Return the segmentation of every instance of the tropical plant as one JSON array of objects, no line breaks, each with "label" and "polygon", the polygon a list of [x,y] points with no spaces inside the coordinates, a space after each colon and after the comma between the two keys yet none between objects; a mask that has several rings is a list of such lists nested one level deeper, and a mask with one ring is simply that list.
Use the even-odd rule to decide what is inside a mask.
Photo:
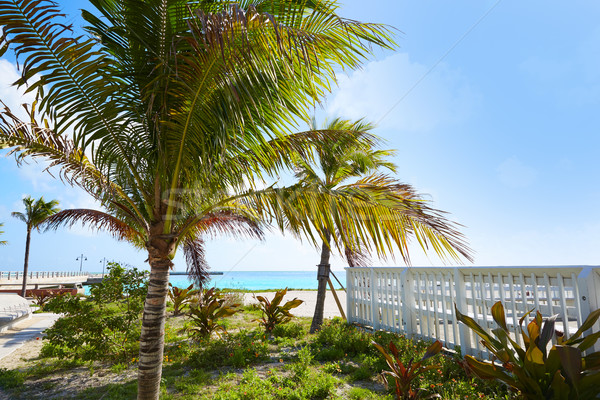
[{"label": "tropical plant", "polygon": [[[163,0],[93,0],[94,12],[83,11],[87,35],[71,30],[56,3],[44,0],[0,0],[1,53],[12,47],[23,70],[17,85],[27,85],[27,90],[37,92],[38,102],[26,108],[30,115],[25,123],[6,107],[0,117],[0,148],[11,147],[19,163],[28,157],[45,157],[63,181],[83,188],[104,207],[104,211],[86,209],[64,210],[53,217],[50,227],[80,223],[112,232],[117,239],[128,241],[147,251],[151,274],[140,341],[138,398],[158,398],[164,347],[164,326],[169,270],[178,247],[184,249],[189,271],[202,281],[206,273],[203,236],[214,233],[261,237],[260,221],[272,219],[280,228],[303,233],[317,243],[326,231],[342,233],[334,242],[352,245],[368,237],[378,252],[391,251],[403,234],[379,229],[380,222],[401,218],[388,210],[373,207],[359,191],[346,193],[298,187],[284,188],[263,185],[263,180],[274,177],[289,164],[293,153],[306,154],[313,144],[340,136],[324,130],[289,134],[298,120],[308,120],[308,110],[329,88],[338,67],[357,68],[369,54],[372,45],[393,48],[388,27],[343,19],[336,14],[337,4],[333,1],[250,2]],[[349,223],[330,215],[334,207],[343,215],[369,216]],[[422,203],[407,201],[408,209],[422,209]],[[435,247],[441,247],[434,234],[427,239]],[[341,132],[351,138],[353,132]]]},{"label": "tropical plant", "polygon": [[173,315],[176,316],[180,314],[187,305],[191,302],[198,291],[193,289],[194,285],[193,283],[186,288],[182,289],[173,285],[169,283],[170,290],[169,291],[169,298],[173,305]]},{"label": "tropical plant", "polygon": [[24,263],[23,276],[23,281],[21,293],[22,298],[26,296],[26,292],[28,268],[30,247],[31,233],[33,229],[40,230],[40,226],[51,216],[59,211],[57,199],[46,202],[42,197],[36,201],[30,196],[28,196],[23,199],[23,203],[25,207],[25,212],[12,212],[11,215],[25,223],[27,232],[26,239]]},{"label": "tropical plant", "polygon": [[[7,243],[7,241],[0,240],[0,245],[6,245]],[[4,234],[5,232],[1,230],[0,231],[0,235]],[[1,228],[5,225],[2,223],[0,223],[0,228]]]},{"label": "tropical plant", "polygon": [[35,304],[43,310],[45,305],[52,299],[55,297],[60,296],[66,295],[67,294],[58,290],[54,291],[55,290],[43,290],[35,293],[35,290],[32,294],[33,299]]},{"label": "tropical plant", "polygon": [[[371,133],[374,126],[361,120],[355,121],[336,119],[325,125],[323,130],[336,133],[334,140],[324,141],[315,145],[309,157],[295,159],[295,174],[301,186],[353,195],[369,203],[375,214],[381,214],[377,210],[385,209],[393,214],[386,219],[379,220],[378,229],[383,233],[382,237],[393,237],[399,251],[405,262],[410,263],[408,248],[409,238],[414,237],[425,251],[429,250],[428,241],[436,244],[430,247],[441,257],[446,257],[459,261],[461,256],[471,261],[469,250],[462,242],[460,234],[453,228],[451,223],[443,218],[439,212],[430,208],[420,198],[413,188],[381,172],[383,168],[394,174],[396,167],[389,159],[395,152],[391,150],[379,149],[381,139]],[[310,330],[312,334],[322,325],[325,296],[330,273],[331,235],[335,238],[344,234],[343,229],[353,229],[352,224],[366,218],[378,218],[365,212],[358,215],[344,215],[344,209],[334,209],[331,217],[343,219],[342,230],[333,231],[323,226],[324,235],[321,246],[321,256],[319,264],[317,301]],[[370,241],[358,241],[344,247],[343,253],[350,267],[367,266],[371,249]]]},{"label": "tropical plant", "polygon": [[187,315],[190,318],[191,324],[187,329],[192,336],[198,339],[209,337],[212,333],[217,331],[226,332],[225,326],[220,323],[223,318],[230,316],[239,311],[238,307],[242,304],[227,304],[227,299],[215,288],[200,290],[194,300],[190,303]]},{"label": "tropical plant", "polygon": [[276,291],[273,299],[271,301],[262,296],[258,296],[254,297],[260,302],[258,304],[263,316],[258,320],[267,333],[271,333],[274,328],[278,325],[284,324],[290,321],[293,317],[290,310],[299,306],[303,303],[303,300],[295,298],[281,305],[282,300],[287,293],[287,288]]},{"label": "tropical plant", "polygon": [[[574,334],[567,339],[565,333],[554,330],[557,314],[544,320],[539,311],[524,330],[523,326],[524,320],[533,310],[525,314],[519,321],[519,325],[524,347],[511,338],[501,301],[491,307],[491,314],[499,328],[492,330],[493,337],[471,318],[456,310],[457,319],[465,324],[479,336],[483,345],[494,357],[491,363],[482,362],[469,355],[465,356],[465,360],[472,372],[482,379],[494,379],[504,383],[514,390],[518,391],[523,399],[551,399],[564,400],[597,398],[600,393],[600,352],[587,353],[584,357],[583,353],[592,348],[600,336],[600,332],[592,333],[583,338],[583,333],[592,327],[600,316],[600,310],[593,311]],[[554,336],[557,345],[551,345],[551,341]],[[502,364],[494,363],[496,359]]]},{"label": "tropical plant", "polygon": [[425,373],[431,370],[441,368],[437,364],[423,365],[424,361],[440,353],[442,346],[441,342],[437,340],[428,347],[424,355],[419,361],[415,362],[411,359],[406,366],[400,359],[399,351],[394,343],[390,341],[389,348],[391,355],[387,353],[383,347],[375,342],[371,342],[384,357],[390,369],[389,371],[383,371],[382,374],[393,379],[395,386],[395,395],[397,400],[412,400],[423,399],[440,398],[439,394],[434,394],[426,396],[425,390],[418,387],[418,379]]}]

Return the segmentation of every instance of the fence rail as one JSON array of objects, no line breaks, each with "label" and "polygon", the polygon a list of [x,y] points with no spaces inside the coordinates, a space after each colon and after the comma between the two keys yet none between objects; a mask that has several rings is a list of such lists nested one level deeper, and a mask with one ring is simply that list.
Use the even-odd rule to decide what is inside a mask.
[{"label": "fence rail", "polygon": [[[522,268],[490,267],[446,268],[346,268],[347,298],[347,321],[393,332],[401,332],[411,336],[439,340],[448,348],[460,347],[463,353],[483,357],[488,355],[476,335],[465,326],[457,321],[454,308],[454,303],[462,313],[470,316],[483,327],[489,330],[497,328],[490,313],[491,305],[501,300],[505,308],[508,325],[514,340],[523,345],[519,329],[519,319],[531,309],[539,310],[545,318],[558,313],[556,329],[563,332],[567,337],[575,332],[591,311],[600,308],[600,267],[582,266],[564,267],[526,267]],[[533,313],[525,318],[525,326],[534,317]],[[597,323],[591,331],[600,331]]]},{"label": "fence rail", "polygon": [[[50,279],[66,277],[86,277],[90,275],[88,272],[70,271],[34,271],[27,274],[29,279]],[[24,275],[22,271],[0,271],[0,281],[16,280],[23,279],[23,275]]]}]

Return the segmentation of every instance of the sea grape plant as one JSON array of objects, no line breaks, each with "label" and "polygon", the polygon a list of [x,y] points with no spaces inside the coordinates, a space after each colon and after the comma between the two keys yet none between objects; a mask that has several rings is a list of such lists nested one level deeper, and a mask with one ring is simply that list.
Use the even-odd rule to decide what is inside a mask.
[{"label": "sea grape plant", "polygon": [[188,287],[183,289],[172,285],[173,284],[169,283],[170,289],[168,294],[169,298],[173,305],[173,315],[176,316],[180,315],[185,307],[191,302],[198,291],[193,289],[194,284],[189,285]]},{"label": "sea grape plant", "polygon": [[139,338],[143,306],[148,283],[146,272],[133,268],[126,268],[116,263],[108,263],[108,273],[100,283],[93,285],[87,298],[70,294],[55,296],[46,303],[45,310],[61,314],[61,316],[52,327],[46,330],[46,339],[42,351],[43,356],[94,361],[103,360],[116,362],[128,362],[138,355],[139,349],[137,338]]},{"label": "sea grape plant", "polygon": [[275,326],[289,322],[293,317],[290,310],[299,306],[304,302],[302,300],[295,298],[281,305],[282,300],[287,293],[287,288],[277,291],[272,301],[270,301],[266,298],[262,296],[256,296],[256,298],[259,302],[259,307],[262,312],[262,318],[258,319],[259,323],[264,327],[267,333],[271,333]]},{"label": "sea grape plant", "polygon": [[[564,333],[555,330],[555,322],[558,315],[554,315],[544,320],[539,310],[524,330],[523,321],[533,310],[526,313],[519,321],[524,348],[511,338],[501,302],[496,302],[491,309],[492,317],[499,327],[490,334],[472,319],[456,310],[457,318],[471,329],[482,339],[480,343],[500,362],[482,362],[468,355],[464,359],[474,374],[483,379],[494,379],[504,383],[514,390],[519,392],[523,399],[548,399],[567,400],[596,398],[600,393],[600,352],[584,353],[592,348],[600,336],[600,331],[583,337],[583,333],[590,329],[600,317],[600,310],[593,311],[574,334],[566,340]],[[549,346],[553,336],[557,344]]]},{"label": "sea grape plant", "polygon": [[440,398],[439,394],[432,394],[428,395],[424,389],[418,387],[418,378],[426,372],[435,369],[439,369],[440,365],[436,364],[424,365],[424,361],[438,354],[442,349],[441,341],[437,340],[429,346],[421,359],[415,363],[413,358],[406,365],[401,361],[398,349],[392,341],[388,345],[391,355],[380,345],[373,341],[372,343],[384,357],[390,369],[389,371],[382,371],[383,375],[389,377],[394,381],[395,387],[394,393],[397,400],[410,400]]},{"label": "sea grape plant", "polygon": [[190,303],[187,315],[190,318],[191,326],[187,328],[192,337],[199,339],[209,337],[212,333],[217,331],[226,332],[226,328],[219,321],[238,312],[239,303],[230,304],[224,296],[215,288],[210,288],[199,291],[194,300]]}]

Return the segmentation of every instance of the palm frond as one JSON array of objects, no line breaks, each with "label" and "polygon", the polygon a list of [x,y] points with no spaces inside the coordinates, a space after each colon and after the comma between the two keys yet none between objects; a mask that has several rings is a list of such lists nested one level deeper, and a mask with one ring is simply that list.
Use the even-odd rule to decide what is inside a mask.
[{"label": "palm frond", "polygon": [[[1,240],[0,241],[0,245],[6,245],[7,243],[7,241]],[[0,230],[0,235],[4,234],[5,232],[2,230]],[[0,223],[0,227],[1,229],[4,225],[4,223]]]},{"label": "palm frond", "polygon": [[184,241],[183,249],[186,260],[188,274],[192,277],[196,285],[202,288],[209,280],[209,266],[205,256],[204,241],[200,238],[193,239],[188,239]]},{"label": "palm frond", "polygon": [[366,251],[363,249],[356,250],[349,247],[346,247],[344,251],[344,257],[350,268],[359,267],[371,267],[371,261]]},{"label": "palm frond", "polygon": [[79,223],[83,226],[87,226],[95,230],[105,231],[117,239],[127,241],[139,247],[144,247],[146,241],[144,233],[137,230],[111,215],[101,211],[90,209],[69,209],[58,212],[46,219],[43,224],[46,230],[55,230],[62,226],[71,227]]}]

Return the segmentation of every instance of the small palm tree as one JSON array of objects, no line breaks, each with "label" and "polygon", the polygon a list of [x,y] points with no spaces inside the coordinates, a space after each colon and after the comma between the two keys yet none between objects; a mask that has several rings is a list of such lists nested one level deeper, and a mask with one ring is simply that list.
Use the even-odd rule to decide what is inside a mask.
[{"label": "small palm tree", "polygon": [[[5,245],[8,243],[5,241],[0,241],[0,245]],[[0,223],[0,228],[3,227],[4,224],[2,223]],[[0,234],[4,234],[4,231],[0,230]]]},{"label": "small palm tree", "polygon": [[26,292],[29,253],[30,248],[31,230],[36,229],[39,231],[40,226],[46,219],[59,211],[57,200],[52,200],[48,202],[44,201],[43,197],[35,201],[30,195],[22,200],[25,206],[25,212],[12,212],[12,216],[20,220],[26,224],[27,230],[24,264],[24,270],[21,296],[25,297]]},{"label": "small palm tree", "polygon": [[[296,160],[295,174],[302,186],[324,191],[335,191],[348,194],[355,193],[354,197],[358,202],[362,199],[374,208],[388,209],[392,211],[393,217],[379,223],[379,228],[389,237],[399,236],[394,240],[405,262],[409,263],[410,259],[407,246],[409,237],[415,237],[425,252],[429,249],[427,243],[433,243],[431,247],[439,256],[453,259],[457,261],[462,257],[471,260],[470,252],[463,241],[462,236],[453,227],[453,223],[445,219],[441,212],[428,207],[411,186],[381,173],[381,168],[396,173],[396,166],[388,160],[395,151],[378,149],[380,139],[369,132],[375,127],[361,120],[355,121],[335,119],[321,130],[334,133],[335,140],[321,141],[315,146],[314,153],[310,158],[300,158]],[[327,231],[322,242],[318,279],[318,296],[310,330],[313,334],[322,324],[327,283],[329,279],[329,261],[331,253],[331,236],[338,237],[345,232],[331,232]],[[343,246],[343,254],[350,267],[366,266],[369,262],[370,240]],[[360,215],[345,215],[346,225],[354,224],[353,220],[365,217]],[[358,137],[359,140],[348,140],[349,137]],[[353,132],[353,135],[344,135],[343,132]]]}]

